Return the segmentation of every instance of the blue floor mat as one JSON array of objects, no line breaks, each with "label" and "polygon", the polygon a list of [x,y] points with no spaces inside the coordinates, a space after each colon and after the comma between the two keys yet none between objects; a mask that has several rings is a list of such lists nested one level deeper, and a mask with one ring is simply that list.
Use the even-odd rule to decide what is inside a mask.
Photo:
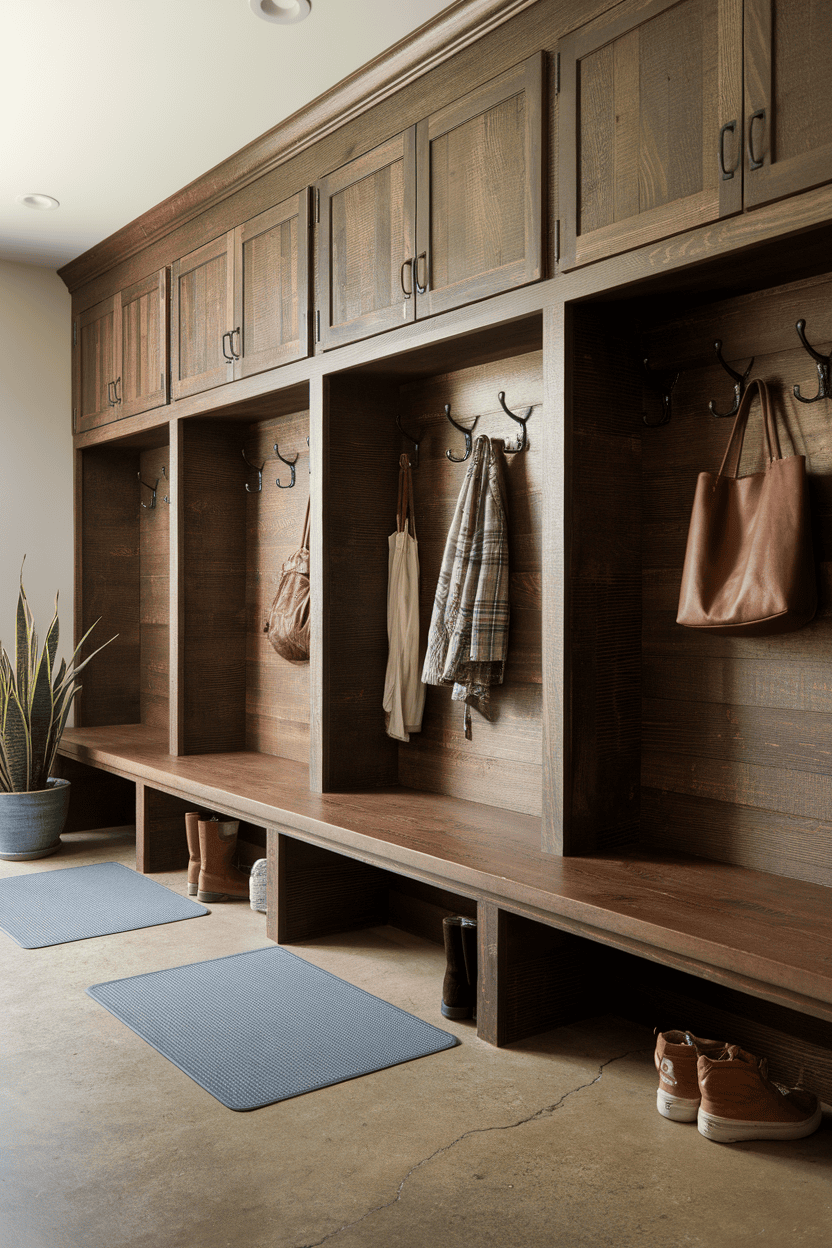
[{"label": "blue floor mat", "polygon": [[118,863],[107,862],[86,866],[34,872],[0,879],[0,927],[22,947],[32,949],[173,922],[208,914],[207,908]]},{"label": "blue floor mat", "polygon": [[87,993],[229,1109],[250,1110],[456,1046],[458,1039],[277,946],[104,983],[88,988]]}]

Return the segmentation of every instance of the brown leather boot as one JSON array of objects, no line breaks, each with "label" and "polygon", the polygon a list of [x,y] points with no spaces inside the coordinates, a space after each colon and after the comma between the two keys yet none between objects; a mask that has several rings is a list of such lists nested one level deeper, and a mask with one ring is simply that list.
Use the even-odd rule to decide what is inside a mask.
[{"label": "brown leather boot", "polygon": [[467,921],[460,916],[448,916],[443,919],[443,935],[446,958],[446,969],[442,987],[441,1012],[444,1017],[455,1020],[471,1017],[475,1003],[475,991],[470,986],[466,972],[462,933],[462,924]]},{"label": "brown leather boot", "polygon": [[187,873],[187,895],[192,896],[197,894],[201,861],[201,856],[199,840],[199,822],[200,816],[198,812],[186,812],[185,817],[185,826],[189,857]]},{"label": "brown leather boot", "polygon": [[234,866],[232,861],[235,853],[239,821],[200,820],[198,824],[201,864],[199,875],[197,901],[204,903],[249,900],[249,875]]}]

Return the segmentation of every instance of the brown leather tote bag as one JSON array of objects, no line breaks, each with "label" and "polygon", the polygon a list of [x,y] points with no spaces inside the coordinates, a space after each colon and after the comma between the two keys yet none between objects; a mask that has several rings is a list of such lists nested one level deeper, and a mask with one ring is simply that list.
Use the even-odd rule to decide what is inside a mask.
[{"label": "brown leather tote bag", "polygon": [[[744,393],[720,470],[699,474],[690,523],[677,618],[679,625],[718,633],[750,636],[783,633],[801,628],[815,615],[817,600],[805,459],[801,454],[783,458],[766,382],[755,378]],[[756,392],[760,397],[769,465],[764,472],[742,477],[737,476],[752,398]]]},{"label": "brown leather tote bag", "polygon": [[309,574],[310,569],[309,548],[310,503],[307,503],[304,525],[300,548],[283,563],[278,587],[264,629],[272,646],[281,657],[293,663],[301,663],[309,661],[310,603],[310,591]]}]

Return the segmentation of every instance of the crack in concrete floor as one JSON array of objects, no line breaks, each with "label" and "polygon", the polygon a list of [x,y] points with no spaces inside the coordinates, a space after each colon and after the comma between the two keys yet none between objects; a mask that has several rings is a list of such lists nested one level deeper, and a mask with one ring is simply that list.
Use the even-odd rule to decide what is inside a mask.
[{"label": "crack in concrete floor", "polygon": [[598,1083],[602,1077],[606,1067],[629,1056],[649,1051],[639,1047],[615,1056],[601,1063],[597,1074],[592,1080],[567,1091],[555,1102],[511,1123],[484,1127],[471,1128],[449,1143],[439,1148],[412,1166],[402,1179],[392,1200],[371,1208],[359,1218],[345,1224],[316,1241],[298,1245],[297,1248],[318,1248],[338,1235],[359,1225],[373,1214],[392,1207],[400,1201],[405,1185],[414,1173],[430,1162],[451,1150],[465,1139],[479,1134],[510,1130],[551,1115],[570,1097]]}]

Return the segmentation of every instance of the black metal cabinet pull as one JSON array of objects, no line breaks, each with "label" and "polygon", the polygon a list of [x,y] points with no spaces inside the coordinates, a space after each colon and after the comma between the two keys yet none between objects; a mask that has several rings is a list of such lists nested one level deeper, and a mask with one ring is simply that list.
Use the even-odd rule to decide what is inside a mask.
[{"label": "black metal cabinet pull", "polygon": [[[230,341],[231,335],[231,331],[226,331],[222,336],[222,353],[224,358],[227,363],[233,363],[235,357],[231,349]],[[230,354],[226,351],[226,339],[229,339],[229,350]]]},{"label": "black metal cabinet pull", "polygon": [[107,385],[108,399],[108,404],[110,407],[115,406],[115,400],[113,396],[114,382],[110,380]]},{"label": "black metal cabinet pull", "polygon": [[721,176],[722,180],[728,180],[732,179],[737,168],[738,168],[740,156],[738,151],[735,162],[732,168],[728,169],[725,163],[725,138],[727,131],[735,135],[737,123],[736,118],[730,122],[724,124],[721,128],[719,134],[719,144],[718,153]]},{"label": "black metal cabinet pull", "polygon": [[[410,299],[413,294],[413,257],[405,259],[400,268],[400,283],[405,299]],[[404,277],[405,268],[410,266],[410,274],[411,278],[410,289],[405,286]]]},{"label": "black metal cabinet pull", "polygon": [[[427,252],[423,250],[416,258],[414,263],[413,274],[417,294],[426,294],[428,287],[428,272],[429,268],[427,260]],[[424,268],[424,284],[420,284],[419,279],[419,263],[423,259],[425,263]]]},{"label": "black metal cabinet pull", "polygon": [[[241,336],[240,326],[229,332],[229,349],[233,358],[236,360],[241,358],[241,352],[235,351],[233,341],[235,335]],[[240,336],[240,346],[242,345]]]},{"label": "black metal cabinet pull", "polygon": [[754,123],[758,120],[764,124],[766,117],[766,108],[755,110],[751,116],[749,122],[747,144],[747,149],[749,164],[749,169],[754,170],[761,168],[764,163],[764,158],[757,159],[754,153]]}]

